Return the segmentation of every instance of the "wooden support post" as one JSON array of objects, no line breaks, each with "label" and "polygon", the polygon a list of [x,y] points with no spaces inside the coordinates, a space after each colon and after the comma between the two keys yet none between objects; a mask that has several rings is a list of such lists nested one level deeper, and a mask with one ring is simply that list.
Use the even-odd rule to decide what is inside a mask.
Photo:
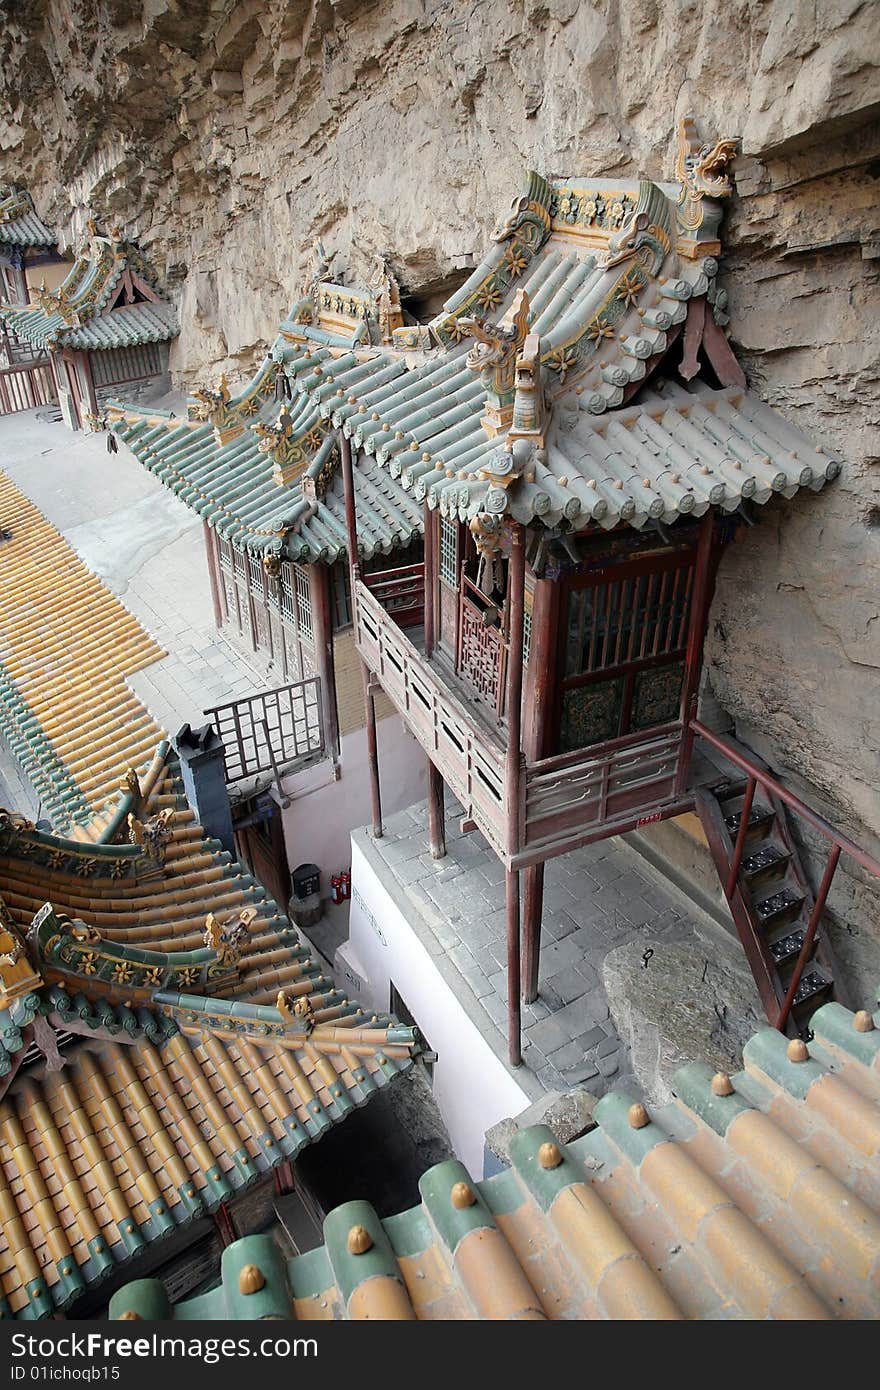
[{"label": "wooden support post", "polygon": [[446,856],[445,825],[444,785],[443,776],[428,757],[428,814],[430,854],[433,859],[440,859]]},{"label": "wooden support post", "polygon": [[308,568],[315,654],[320,682],[322,717],[324,736],[324,748],[335,760],[339,751],[339,740],[335,677],[335,667],[332,624],[332,602],[330,569],[326,564],[312,563]]},{"label": "wooden support post", "polygon": [[374,698],[370,682],[370,673],[362,661],[361,665],[365,700],[366,728],[371,797],[372,827],[374,838],[381,838],[383,834],[381,806],[376,722]]},{"label": "wooden support post", "polygon": [[437,539],[436,516],[430,510],[426,500],[424,507],[424,635],[425,656],[430,658],[434,650],[436,637],[437,562]]},{"label": "wooden support post", "polygon": [[694,738],[690,723],[696,716],[703,646],[719,553],[713,553],[714,513],[710,507],[701,520],[695,565],[694,583],[680,714],[682,737],[674,790],[675,795],[681,795],[687,788]]},{"label": "wooden support post", "polygon": [[533,600],[530,651],[528,664],[524,677],[524,709],[522,743],[527,761],[534,761],[553,754],[550,742],[552,736],[558,668],[557,638],[562,590],[560,581],[536,579]]},{"label": "wooden support post", "polygon": [[[510,857],[519,852],[521,835],[521,783],[522,773],[521,726],[523,671],[523,634],[525,559],[525,533],[522,524],[514,523],[511,529],[511,547],[508,570],[509,642],[506,693],[508,736],[505,766],[505,795],[507,807],[507,850]],[[520,887],[518,870],[506,869],[506,904],[508,991],[508,1050],[511,1066],[521,1065],[520,946]]]},{"label": "wooden support post", "polygon": [[94,415],[99,415],[97,398],[92,374],[90,357],[88,352],[84,351],[77,354],[77,363],[75,369],[80,375],[80,379],[84,387],[88,410]]},{"label": "wooden support post", "polygon": [[517,870],[507,869],[505,877],[508,987],[508,1054],[510,1065],[516,1067],[522,1064],[520,984],[520,895],[519,874]]},{"label": "wooden support post", "polygon": [[342,468],[350,568],[352,588],[360,574],[360,563],[357,536],[357,525],[351,442],[340,428],[339,441]]},{"label": "wooden support post", "polygon": [[543,906],[544,862],[525,868],[524,875],[523,945],[522,980],[522,996],[525,1003],[533,1003],[538,995],[541,929]]},{"label": "wooden support post", "polygon": [[221,576],[220,575],[215,533],[206,520],[203,520],[203,534],[215,622],[215,626],[220,629],[223,623],[223,610],[220,593]]},{"label": "wooden support post", "polygon": [[515,522],[511,528],[512,533],[508,575],[509,643],[505,700],[508,732],[505,771],[505,789],[508,817],[507,849],[511,857],[520,850],[520,829],[522,687],[523,683],[523,635],[525,556],[524,526]]}]

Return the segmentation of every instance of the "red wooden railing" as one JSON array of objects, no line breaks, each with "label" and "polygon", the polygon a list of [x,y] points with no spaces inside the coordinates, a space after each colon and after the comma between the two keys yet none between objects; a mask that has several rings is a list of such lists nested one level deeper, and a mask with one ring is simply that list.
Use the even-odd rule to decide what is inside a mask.
[{"label": "red wooden railing", "polygon": [[50,364],[46,361],[31,365],[21,364],[0,368],[0,415],[6,415],[57,402],[57,394],[53,373]]},{"label": "red wooden railing", "polygon": [[757,785],[773,794],[809,825],[832,844],[793,973],[775,1025],[781,1031],[785,1029],[803,972],[810,958],[814,941],[841,854],[846,854],[873,876],[880,879],[880,863],[806,804],[803,800],[762,769],[732,744],[710,730],[698,720],[692,720],[689,725],[695,735],[702,738],[724,755],[726,759],[746,774],[747,780],[741,818],[727,885],[728,897],[734,891],[741,866],[750,812]]},{"label": "red wooden railing", "polygon": [[424,620],[424,564],[420,562],[391,569],[378,570],[363,575],[363,581],[377,600],[401,628],[421,625]]}]

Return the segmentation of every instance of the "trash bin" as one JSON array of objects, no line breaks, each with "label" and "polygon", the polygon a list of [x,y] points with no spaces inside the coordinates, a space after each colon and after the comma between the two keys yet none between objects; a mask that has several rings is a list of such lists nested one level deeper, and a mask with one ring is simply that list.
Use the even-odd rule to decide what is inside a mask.
[{"label": "trash bin", "polygon": [[288,916],[299,928],[306,929],[316,923],[322,917],[320,871],[318,866],[312,863],[305,863],[296,867],[292,873],[292,894],[288,908]]}]

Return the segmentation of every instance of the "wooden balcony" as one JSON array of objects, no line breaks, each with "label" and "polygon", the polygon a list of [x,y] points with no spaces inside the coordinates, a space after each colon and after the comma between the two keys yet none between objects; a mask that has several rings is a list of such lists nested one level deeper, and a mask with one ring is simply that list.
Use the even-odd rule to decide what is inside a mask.
[{"label": "wooden balcony", "polygon": [[445,685],[440,674],[407,637],[369,588],[359,580],[353,586],[355,633],[358,650],[407,725],[498,854],[505,855],[507,821],[504,800],[504,746],[490,738],[458,698]]},{"label": "wooden balcony", "polygon": [[683,746],[681,723],[674,722],[579,751],[522,765],[519,806],[508,805],[505,793],[505,750],[502,725],[495,736],[452,688],[441,670],[412,643],[370,589],[358,580],[354,585],[355,637],[361,656],[466,811],[507,866],[516,869],[559,855],[591,841],[678,813],[691,803],[677,791]]}]

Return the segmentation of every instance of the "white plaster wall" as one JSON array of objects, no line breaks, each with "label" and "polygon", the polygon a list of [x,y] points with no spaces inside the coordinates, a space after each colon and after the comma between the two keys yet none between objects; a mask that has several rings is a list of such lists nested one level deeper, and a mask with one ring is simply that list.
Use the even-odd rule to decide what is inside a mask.
[{"label": "white plaster wall", "polygon": [[[350,831],[371,821],[371,811],[366,732],[362,728],[342,737],[339,763],[341,776],[334,782],[329,761],[288,778],[282,783],[292,802],[282,815],[288,861],[291,870],[301,863],[316,863],[322,871],[322,894],[330,896],[329,876],[350,865]],[[378,721],[377,731],[383,816],[392,814],[426,798],[426,757],[397,715]]]},{"label": "white plaster wall", "polygon": [[352,896],[348,942],[337,955],[338,963],[349,968],[336,971],[339,983],[348,985],[364,1005],[385,1012],[389,1006],[392,979],[438,1058],[433,1071],[433,1093],[457,1155],[475,1179],[482,1177],[485,1131],[500,1120],[522,1112],[533,1100],[521,1088],[467,1014],[432,957],[357,844],[352,844]]}]

